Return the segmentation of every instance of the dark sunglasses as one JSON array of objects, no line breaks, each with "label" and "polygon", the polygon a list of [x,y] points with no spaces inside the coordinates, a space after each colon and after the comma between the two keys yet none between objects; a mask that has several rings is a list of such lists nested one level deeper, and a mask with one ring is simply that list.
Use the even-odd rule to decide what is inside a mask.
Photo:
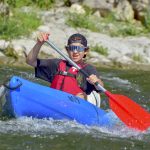
[{"label": "dark sunglasses", "polygon": [[72,45],[68,45],[70,46],[66,46],[67,49],[71,51],[75,51],[82,52],[87,48],[85,47]]}]

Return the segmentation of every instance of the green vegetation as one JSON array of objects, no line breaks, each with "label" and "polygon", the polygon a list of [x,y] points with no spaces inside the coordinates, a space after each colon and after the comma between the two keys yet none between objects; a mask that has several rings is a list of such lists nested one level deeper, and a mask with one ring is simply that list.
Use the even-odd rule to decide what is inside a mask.
[{"label": "green vegetation", "polygon": [[28,35],[40,25],[41,23],[40,19],[36,16],[38,15],[32,11],[26,13],[21,11],[20,8],[20,7],[27,6],[32,6],[33,10],[37,9],[37,11],[42,8],[43,9],[48,9],[52,7],[55,1],[56,0],[22,0],[4,0],[1,2],[6,3],[6,1],[9,5],[9,8],[12,15],[6,16],[0,16],[0,23],[1,21],[0,28],[0,39],[4,39],[9,40],[20,37],[21,36]]},{"label": "green vegetation", "polygon": [[11,57],[15,58],[13,59],[18,59],[18,55],[17,54],[14,50],[13,48],[9,47],[4,51],[6,52],[4,52],[6,56]]},{"label": "green vegetation", "polygon": [[89,29],[96,32],[101,30],[96,26],[98,26],[96,18],[95,18],[92,16],[84,15],[83,13],[82,15],[80,14],[72,13],[68,15],[68,18],[66,22],[67,24],[76,28],[76,27],[80,27],[84,28]]},{"label": "green vegetation", "polygon": [[150,32],[150,10],[147,10],[147,12],[145,16],[144,25]]},{"label": "green vegetation", "polygon": [[10,6],[19,8],[23,6],[35,6],[39,8],[47,9],[52,7],[55,1],[56,0],[5,0]]},{"label": "green vegetation", "polygon": [[63,0],[66,7],[67,5],[68,7],[72,5],[71,4],[70,0]]},{"label": "green vegetation", "polygon": [[16,10],[13,10],[13,16],[7,17],[0,17],[0,23],[1,21],[0,28],[0,39],[5,39],[10,40],[16,38],[20,36],[27,35],[31,33],[31,31],[35,30],[41,23],[42,22],[38,19],[36,14],[32,12],[24,13],[18,10],[19,9],[14,9]]},{"label": "green vegetation", "polygon": [[132,57],[133,60],[139,62],[143,62],[143,57],[139,54],[134,54]]},{"label": "green vegetation", "polygon": [[100,54],[106,56],[108,56],[108,48],[106,48],[100,45],[96,44],[95,46],[91,46],[91,50],[94,51],[98,52]]},{"label": "green vegetation", "polygon": [[[84,6],[86,13],[84,14],[69,13],[66,22],[69,25],[76,28],[78,27],[88,29],[95,32],[98,32],[106,34],[113,36],[134,36],[138,35],[147,34],[150,32],[150,10],[147,11],[144,21],[142,23],[137,21],[129,22],[117,21],[115,18],[113,13],[110,14],[104,17],[98,17],[93,15],[94,11],[93,9]],[[6,1],[9,5],[12,13],[12,16],[8,17],[1,16],[0,19],[1,24],[0,25],[0,38],[7,39],[12,39],[21,36],[27,35],[37,28],[41,23],[36,14],[32,12],[26,13],[19,11],[20,7],[27,6],[31,6],[31,9],[36,10],[42,9],[46,10],[50,8],[54,7],[55,1],[56,0],[22,0],[24,1],[18,0],[2,0],[2,2],[6,3]],[[68,0],[63,0],[66,6],[70,6],[72,3]]]},{"label": "green vegetation", "polygon": [[132,36],[145,34],[149,33],[150,29],[150,12],[147,16],[147,18],[144,25],[141,23],[137,21],[132,22],[128,22],[118,21],[116,20],[113,14],[111,14],[104,18],[102,17],[97,17],[93,15],[91,10],[85,9],[87,12],[84,14],[80,14],[72,13],[68,14],[68,16],[66,22],[67,24],[76,28],[78,27],[83,28],[90,29],[91,31],[105,33],[103,34],[108,34],[112,36]]}]

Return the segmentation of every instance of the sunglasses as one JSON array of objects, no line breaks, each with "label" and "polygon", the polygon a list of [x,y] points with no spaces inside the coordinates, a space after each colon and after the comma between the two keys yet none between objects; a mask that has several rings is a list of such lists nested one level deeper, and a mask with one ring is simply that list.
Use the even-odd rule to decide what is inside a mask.
[{"label": "sunglasses", "polygon": [[67,49],[73,52],[74,51],[82,52],[87,48],[85,47],[72,45],[70,45],[66,47],[68,48]]}]

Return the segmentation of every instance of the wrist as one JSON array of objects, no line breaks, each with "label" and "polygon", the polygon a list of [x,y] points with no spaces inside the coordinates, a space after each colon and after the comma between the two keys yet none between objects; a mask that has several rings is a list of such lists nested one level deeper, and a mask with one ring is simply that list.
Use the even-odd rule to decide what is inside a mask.
[{"label": "wrist", "polygon": [[45,43],[38,40],[37,41],[36,45],[41,46]]}]

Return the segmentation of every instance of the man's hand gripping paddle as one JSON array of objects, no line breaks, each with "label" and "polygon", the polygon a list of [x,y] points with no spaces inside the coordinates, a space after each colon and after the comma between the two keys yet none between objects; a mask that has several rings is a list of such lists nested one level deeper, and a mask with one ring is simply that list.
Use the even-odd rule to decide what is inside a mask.
[{"label": "man's hand gripping paddle", "polygon": [[[98,90],[102,92],[107,96],[109,97],[109,103],[110,107],[114,112],[120,119],[123,122],[128,126],[132,128],[134,128],[143,131],[149,128],[150,126],[150,113],[142,108],[142,107],[129,98],[123,95],[113,94],[112,93],[108,91],[98,83],[95,83],[96,86]],[[75,67],[81,72],[88,77],[90,76],[83,70],[74,62],[60,50],[51,42],[48,40],[45,42],[52,47],[55,50],[71,64]]]}]

